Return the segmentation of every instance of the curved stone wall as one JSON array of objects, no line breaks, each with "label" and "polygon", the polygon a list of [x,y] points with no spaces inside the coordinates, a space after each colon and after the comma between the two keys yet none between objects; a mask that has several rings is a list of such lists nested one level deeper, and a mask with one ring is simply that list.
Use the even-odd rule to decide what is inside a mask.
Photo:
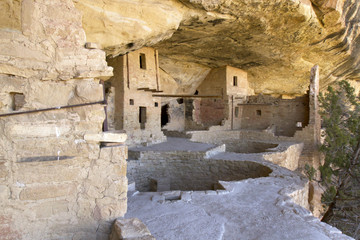
[{"label": "curved stone wall", "polygon": [[191,190],[195,191],[206,190],[214,190],[222,188],[217,181],[238,181],[249,178],[267,177],[272,171],[270,168],[256,162],[244,161],[223,160],[205,159],[191,159],[187,160],[171,159],[165,160],[132,160],[128,162],[128,173],[129,182],[135,182],[136,190],[144,192],[147,191],[161,191],[178,190],[187,191]]},{"label": "curved stone wall", "polygon": [[223,142],[226,146],[226,151],[228,152],[243,153],[257,153],[268,152],[272,152],[274,148],[275,148],[280,144],[272,143],[259,142],[245,141],[241,141],[233,139],[231,139]]}]

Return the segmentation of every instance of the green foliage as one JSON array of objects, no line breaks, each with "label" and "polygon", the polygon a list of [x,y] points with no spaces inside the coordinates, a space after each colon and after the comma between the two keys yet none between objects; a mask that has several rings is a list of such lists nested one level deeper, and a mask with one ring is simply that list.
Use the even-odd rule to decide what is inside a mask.
[{"label": "green foliage", "polygon": [[329,205],[333,202],[334,202],[337,191],[335,187],[333,186],[331,186],[322,194],[321,201],[324,204]]},{"label": "green foliage", "polygon": [[321,110],[320,114],[322,118],[322,124],[325,129],[325,136],[324,143],[320,149],[325,155],[325,163],[320,168],[321,175],[326,184],[332,186],[333,184],[336,188],[340,186],[341,182],[345,177],[345,175],[350,174],[355,166],[353,161],[358,161],[358,159],[354,159],[356,151],[358,147],[360,134],[360,104],[359,97],[355,97],[354,90],[347,81],[340,81],[336,89],[330,86],[328,88],[328,92],[324,95],[320,94],[319,98]]},{"label": "green foliage", "polygon": [[319,149],[324,153],[325,157],[324,164],[320,167],[321,177],[326,190],[322,196],[321,201],[329,207],[323,218],[323,220],[339,228],[346,233],[360,240],[359,232],[360,214],[359,208],[360,204],[360,163],[359,159],[360,153],[360,98],[354,94],[354,90],[347,81],[340,81],[336,88],[328,87],[328,92],[324,95],[319,95],[319,100],[321,109],[320,114],[322,118],[322,125],[325,129],[324,140],[323,144]]},{"label": "green foliage", "polygon": [[307,164],[305,164],[305,171],[306,175],[311,182],[314,178],[316,171],[316,169],[314,167]]}]

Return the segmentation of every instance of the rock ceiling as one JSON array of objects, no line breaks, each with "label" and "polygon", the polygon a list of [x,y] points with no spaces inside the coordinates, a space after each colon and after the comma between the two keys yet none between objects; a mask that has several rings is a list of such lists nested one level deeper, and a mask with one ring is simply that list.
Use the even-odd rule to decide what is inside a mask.
[{"label": "rock ceiling", "polygon": [[320,65],[322,87],[335,80],[341,79],[360,80],[359,58],[360,39],[359,35],[360,13],[360,0],[354,0],[189,0],[82,0],[73,2],[83,12],[83,25],[86,32],[88,41],[100,43],[110,57],[125,53],[146,46],[152,46],[159,50],[161,73],[165,85],[171,84],[177,87],[176,92],[192,93],[201,82],[210,68],[229,65],[247,70],[249,81],[256,93],[298,95],[305,94],[308,88],[310,68],[316,64]]}]

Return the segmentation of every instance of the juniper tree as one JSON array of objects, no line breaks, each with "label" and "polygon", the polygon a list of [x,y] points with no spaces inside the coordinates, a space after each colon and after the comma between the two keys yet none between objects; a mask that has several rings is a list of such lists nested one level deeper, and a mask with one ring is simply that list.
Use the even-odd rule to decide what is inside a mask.
[{"label": "juniper tree", "polygon": [[345,233],[350,235],[357,239],[360,239],[360,167],[359,163],[360,147],[360,100],[359,96],[355,96],[354,90],[347,81],[342,81],[337,84],[336,88],[329,86],[327,91],[324,95],[320,94],[319,99],[321,109],[320,114],[322,118],[322,125],[325,130],[324,135],[324,141],[320,149],[325,155],[324,163],[320,168],[321,176],[323,184],[327,189],[322,196],[322,202],[329,207],[322,220],[340,229]]}]

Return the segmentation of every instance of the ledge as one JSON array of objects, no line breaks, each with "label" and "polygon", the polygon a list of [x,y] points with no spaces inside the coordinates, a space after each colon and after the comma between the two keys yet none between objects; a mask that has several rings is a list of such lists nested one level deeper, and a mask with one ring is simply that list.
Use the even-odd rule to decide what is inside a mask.
[{"label": "ledge", "polygon": [[84,136],[84,140],[91,142],[100,142],[119,143],[123,143],[125,142],[127,138],[127,134],[125,132],[121,131],[106,131],[108,132],[103,132],[95,134],[85,134]]}]

